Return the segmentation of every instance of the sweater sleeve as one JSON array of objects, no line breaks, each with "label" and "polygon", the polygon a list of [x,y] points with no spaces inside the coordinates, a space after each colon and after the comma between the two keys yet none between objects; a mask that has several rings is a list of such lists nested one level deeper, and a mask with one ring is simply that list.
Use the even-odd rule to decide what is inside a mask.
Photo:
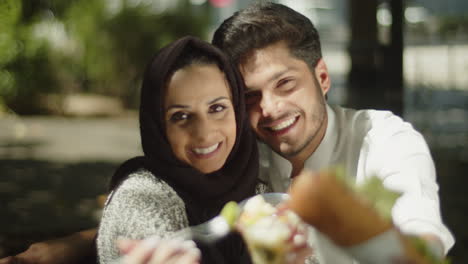
[{"label": "sweater sleeve", "polygon": [[97,241],[98,255],[100,263],[114,263],[119,257],[118,249],[116,246],[116,241],[118,237],[122,237],[136,239],[141,239],[152,235],[156,235],[163,238],[168,237],[174,232],[188,226],[188,222],[183,201],[169,185],[153,176],[150,172],[142,170],[131,175],[115,190],[105,208],[102,216]]}]

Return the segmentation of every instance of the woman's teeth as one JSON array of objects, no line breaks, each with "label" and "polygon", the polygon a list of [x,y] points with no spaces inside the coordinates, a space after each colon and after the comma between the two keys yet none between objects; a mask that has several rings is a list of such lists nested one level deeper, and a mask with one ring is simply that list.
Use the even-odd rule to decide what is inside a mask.
[{"label": "woman's teeth", "polygon": [[270,127],[271,130],[276,131],[283,129],[292,125],[295,121],[296,117],[293,117],[289,119],[282,122],[275,126]]},{"label": "woman's teeth", "polygon": [[205,148],[194,148],[193,151],[194,152],[197,154],[204,154],[202,155],[208,154],[214,151],[215,150],[216,150],[220,143],[217,143],[209,147]]}]

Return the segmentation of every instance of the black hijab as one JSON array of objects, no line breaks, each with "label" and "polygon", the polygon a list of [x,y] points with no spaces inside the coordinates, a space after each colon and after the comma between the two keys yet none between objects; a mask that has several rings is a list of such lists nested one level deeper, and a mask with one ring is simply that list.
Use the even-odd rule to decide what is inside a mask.
[{"label": "black hijab", "polygon": [[[144,156],[131,159],[122,164],[112,178],[110,188],[114,189],[132,172],[140,168],[146,168],[155,176],[169,184],[184,201],[190,226],[195,225],[208,220],[218,214],[223,205],[229,201],[240,201],[255,194],[258,172],[258,152],[255,137],[249,126],[245,108],[243,80],[239,73],[227,57],[219,50],[210,44],[193,37],[188,36],[180,39],[161,49],[153,58],[147,66],[142,84],[140,110],[139,114],[141,139]],[[195,51],[216,60],[215,62],[224,74],[231,90],[237,130],[235,144],[224,165],[220,170],[208,174],[204,174],[178,160],[172,151],[165,134],[164,115],[164,94],[168,81],[174,72],[179,69],[181,61],[192,55]]]}]

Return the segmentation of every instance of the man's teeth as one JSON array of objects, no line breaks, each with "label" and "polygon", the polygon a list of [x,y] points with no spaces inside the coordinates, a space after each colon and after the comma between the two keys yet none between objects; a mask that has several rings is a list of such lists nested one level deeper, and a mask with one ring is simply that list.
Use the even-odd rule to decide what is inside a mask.
[{"label": "man's teeth", "polygon": [[280,130],[292,125],[295,121],[295,117],[293,117],[289,119],[282,122],[275,126],[270,127],[271,130],[276,131]]},{"label": "man's teeth", "polygon": [[220,143],[217,143],[212,146],[205,148],[194,148],[193,151],[197,154],[208,154],[214,151],[215,150],[216,150]]}]

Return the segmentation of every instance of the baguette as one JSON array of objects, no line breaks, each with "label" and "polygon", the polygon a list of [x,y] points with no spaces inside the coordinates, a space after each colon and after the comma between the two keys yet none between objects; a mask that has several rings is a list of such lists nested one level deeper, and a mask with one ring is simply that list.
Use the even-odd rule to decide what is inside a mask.
[{"label": "baguette", "polygon": [[[364,199],[366,195],[351,186],[337,176],[335,171],[329,171],[320,173],[304,172],[295,178],[290,190],[290,199],[287,206],[305,221],[327,236],[339,246],[346,248],[358,245],[391,229],[399,230],[393,224],[390,217],[390,212],[384,213],[379,211],[373,206],[373,202],[368,199]],[[400,256],[404,261],[403,263],[427,264],[436,263],[449,263],[444,260],[437,260],[417,249],[413,240],[399,232],[398,232],[404,256]],[[378,190],[379,195],[385,195],[385,191]]]}]

